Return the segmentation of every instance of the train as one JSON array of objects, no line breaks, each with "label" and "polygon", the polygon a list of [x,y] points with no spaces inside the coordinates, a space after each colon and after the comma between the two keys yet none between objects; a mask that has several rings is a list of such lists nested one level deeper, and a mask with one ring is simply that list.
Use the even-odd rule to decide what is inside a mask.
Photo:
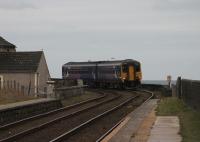
[{"label": "train", "polygon": [[98,61],[78,62],[69,62],[63,65],[62,68],[62,75],[63,79],[76,80],[82,80],[84,85],[86,85],[94,87],[107,87],[118,88],[131,87],[135,87],[141,84],[142,77],[141,64],[140,62],[132,59],[126,59],[124,60],[104,61]]}]

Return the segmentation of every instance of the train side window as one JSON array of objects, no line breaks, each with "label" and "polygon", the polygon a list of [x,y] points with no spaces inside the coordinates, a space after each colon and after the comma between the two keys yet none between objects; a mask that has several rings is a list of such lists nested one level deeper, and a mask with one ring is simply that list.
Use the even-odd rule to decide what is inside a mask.
[{"label": "train side window", "polygon": [[115,72],[117,76],[120,76],[121,71],[119,70],[121,69],[120,66],[116,66],[115,68]]}]

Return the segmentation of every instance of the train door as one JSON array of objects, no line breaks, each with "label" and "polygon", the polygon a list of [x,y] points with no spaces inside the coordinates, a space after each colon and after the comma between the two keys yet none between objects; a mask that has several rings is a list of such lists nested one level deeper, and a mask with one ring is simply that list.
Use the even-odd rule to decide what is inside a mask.
[{"label": "train door", "polygon": [[126,80],[128,76],[128,66],[126,65],[122,65],[122,71],[121,76],[123,80]]},{"label": "train door", "polygon": [[134,80],[134,69],[133,65],[130,65],[129,68],[129,80],[132,81]]}]

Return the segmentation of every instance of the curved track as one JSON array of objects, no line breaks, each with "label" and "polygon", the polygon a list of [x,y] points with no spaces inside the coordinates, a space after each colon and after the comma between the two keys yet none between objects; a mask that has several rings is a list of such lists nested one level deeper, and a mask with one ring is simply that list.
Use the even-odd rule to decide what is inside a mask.
[{"label": "curved track", "polygon": [[[99,138],[102,138],[110,132],[113,127],[114,130],[114,126],[122,119],[128,114],[141,104],[146,102],[153,97],[153,94],[150,94],[150,92],[132,91],[129,90],[128,92],[137,93],[138,97],[136,97],[131,100],[128,100],[132,98],[127,98],[127,101],[122,102],[122,103],[117,106],[115,106],[109,110],[108,110],[95,118],[88,120],[88,124],[82,124],[82,126],[75,128],[72,130],[68,132],[67,132],[59,137],[58,137],[51,141],[52,142],[64,141],[69,142],[73,141],[74,142],[91,142],[98,141],[102,140]],[[125,94],[125,93],[126,92],[122,93]]]},{"label": "curved track", "polygon": [[58,123],[64,120],[77,116],[81,113],[89,111],[89,110],[102,105],[109,102],[119,98],[121,96],[117,95],[117,96],[105,94],[103,96],[99,97],[73,105],[63,108],[32,117],[22,120],[18,121],[14,123],[8,124],[0,128],[0,141],[15,141],[23,137],[39,131],[43,129],[47,129],[54,124]]},{"label": "curved track", "polygon": [[[96,142],[100,142],[107,136],[118,126],[123,122],[125,118],[123,118],[111,128],[107,131],[101,136],[96,140]],[[144,104],[154,97],[154,93],[151,92],[146,90],[140,90],[140,92],[146,93],[150,94],[150,96],[147,100],[142,103],[143,104]]]},{"label": "curved track", "polygon": [[[129,104],[134,102],[136,107],[139,105],[138,100],[141,99],[144,103],[144,98],[142,98],[142,94],[138,92],[126,93],[118,91],[103,91],[105,94],[99,97],[70,106],[54,111],[23,120],[1,127],[0,128],[0,142],[22,141],[26,142],[45,141],[96,141],[100,136],[104,135],[107,130],[111,128],[109,124],[108,129],[107,126],[103,132],[99,127],[104,127],[104,123],[103,119],[108,119],[112,121],[111,117],[116,115],[117,120],[127,115],[126,108]],[[92,133],[90,132],[96,133],[92,137],[88,137],[85,139],[82,138],[81,134],[88,133]],[[112,124],[116,124],[115,117]],[[101,130],[101,133],[96,132]],[[121,111],[123,114],[118,113]]]}]

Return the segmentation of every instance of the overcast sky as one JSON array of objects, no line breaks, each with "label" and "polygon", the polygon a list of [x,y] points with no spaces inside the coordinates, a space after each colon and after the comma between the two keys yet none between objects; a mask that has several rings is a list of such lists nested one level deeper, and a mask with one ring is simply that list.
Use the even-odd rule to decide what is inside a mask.
[{"label": "overcast sky", "polygon": [[175,80],[179,75],[185,78],[200,79],[200,0],[0,0],[0,35],[17,46],[17,51],[28,51],[43,50],[45,53],[50,72],[52,77],[61,77],[61,68],[62,64],[71,61],[104,60],[110,60],[111,58],[122,59],[131,58],[142,62],[143,80],[162,79],[166,79],[166,76],[170,74]]}]

